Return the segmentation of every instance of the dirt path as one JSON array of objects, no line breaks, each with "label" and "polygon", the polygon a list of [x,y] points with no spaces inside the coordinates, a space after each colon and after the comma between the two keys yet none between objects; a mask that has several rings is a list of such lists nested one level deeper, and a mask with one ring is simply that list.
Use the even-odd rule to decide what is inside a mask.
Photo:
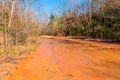
[{"label": "dirt path", "polygon": [[[39,47],[37,47],[35,52],[29,55],[27,55],[27,59],[22,61],[18,64],[17,70],[13,72],[14,73],[5,79],[6,80],[120,80],[120,46],[115,46],[109,47],[112,45],[106,44],[99,45],[101,44],[99,43],[93,46],[91,42],[81,42],[83,43],[76,42],[72,42],[62,39],[59,40],[57,39],[42,38],[41,40],[40,38],[40,43]],[[98,45],[100,46],[95,46]]]}]

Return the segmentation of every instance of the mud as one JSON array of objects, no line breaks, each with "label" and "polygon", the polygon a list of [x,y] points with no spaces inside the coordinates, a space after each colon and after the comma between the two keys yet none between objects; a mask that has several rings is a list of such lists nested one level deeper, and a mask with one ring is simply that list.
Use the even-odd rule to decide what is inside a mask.
[{"label": "mud", "polygon": [[43,38],[43,36],[40,40],[40,45],[36,48],[35,52],[28,55],[27,53],[26,58],[26,59],[21,61],[17,66],[17,69],[11,73],[13,74],[11,75],[10,75],[6,78],[3,80],[120,80],[120,45],[108,44],[92,42],[88,41],[84,41],[80,40],[78,41],[70,39],[65,40],[67,39],[51,38]]}]

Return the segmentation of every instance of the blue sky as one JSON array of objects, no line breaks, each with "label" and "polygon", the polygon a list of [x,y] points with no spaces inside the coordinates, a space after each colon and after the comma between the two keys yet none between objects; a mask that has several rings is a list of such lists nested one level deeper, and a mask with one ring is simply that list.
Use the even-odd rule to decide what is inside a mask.
[{"label": "blue sky", "polygon": [[[61,2],[66,0],[33,0],[34,2],[32,6],[35,10],[39,9],[40,6],[42,6],[44,10],[47,14],[51,14],[53,12],[57,11],[57,7],[60,3]],[[86,0],[79,0],[81,4],[85,3]],[[75,2],[77,0],[72,0]]]},{"label": "blue sky", "polygon": [[58,10],[54,10],[57,5],[59,4],[59,0],[37,0],[32,4],[32,8],[35,9],[33,10],[37,12],[40,8],[41,6],[42,8],[48,16],[52,13],[53,13]]},{"label": "blue sky", "polygon": [[44,0],[41,2],[43,5],[44,9],[47,13],[51,13],[53,11],[54,7],[57,7],[55,6],[59,4],[59,0]]},{"label": "blue sky", "polygon": [[[42,6],[42,10],[46,13],[49,18],[51,14],[51,13],[58,14],[60,14],[58,6],[60,6],[60,2],[66,1],[64,0],[32,0],[33,2],[31,6],[33,10],[37,13],[40,9]],[[79,0],[79,3],[82,4],[87,3],[85,1],[87,0]],[[74,2],[78,0],[73,0],[73,2]],[[64,7],[67,5],[62,5]],[[37,14],[37,16],[38,16],[38,15]],[[39,15],[39,17],[40,17],[40,16]],[[42,15],[42,17],[43,17],[43,16]]]}]

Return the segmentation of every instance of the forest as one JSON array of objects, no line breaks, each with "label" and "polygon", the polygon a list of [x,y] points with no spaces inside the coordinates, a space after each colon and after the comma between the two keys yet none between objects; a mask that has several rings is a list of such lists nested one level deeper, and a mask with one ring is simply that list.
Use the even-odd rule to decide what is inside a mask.
[{"label": "forest", "polygon": [[[47,31],[43,32],[44,33],[50,35],[54,35],[71,36],[77,36],[91,38],[96,38],[109,40],[116,41],[120,41],[120,1],[118,0],[86,0],[86,4],[79,5],[79,0],[77,0],[74,4],[73,0],[66,0],[66,2],[62,3],[60,3],[59,7],[63,12],[62,14],[58,16],[53,13],[51,15],[49,23],[47,29],[48,27]],[[63,7],[62,6],[62,5],[66,5],[65,8]]]},{"label": "forest", "polygon": [[[58,10],[61,11],[61,14],[51,13],[48,23],[47,21],[43,23],[35,17],[35,13],[31,8],[30,10],[30,5],[35,1],[33,0],[0,0],[0,31],[2,38],[4,38],[5,39],[1,42],[5,45],[11,44],[12,45],[20,44],[24,44],[26,41],[29,35],[46,35],[65,36],[77,36],[81,37],[94,38],[110,40],[115,41],[120,41],[120,1],[118,0],[85,0],[85,2],[84,4],[80,4],[80,0],[78,0],[74,2],[74,0],[70,0],[60,1],[58,6],[57,7]],[[46,15],[43,13],[45,15],[43,16],[44,19]]]}]

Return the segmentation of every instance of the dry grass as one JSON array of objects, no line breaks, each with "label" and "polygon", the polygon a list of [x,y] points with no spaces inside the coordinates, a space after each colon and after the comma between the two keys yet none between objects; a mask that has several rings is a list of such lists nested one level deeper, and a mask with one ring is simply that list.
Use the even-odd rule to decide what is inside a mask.
[{"label": "dry grass", "polygon": [[[11,75],[11,71],[16,70],[16,66],[15,65],[19,63],[21,60],[25,59],[25,55],[34,51],[36,46],[39,44],[39,37],[37,36],[30,36],[28,39],[26,44],[22,45],[15,45],[11,47],[6,47],[6,48],[2,45],[4,44],[0,44],[0,80],[3,80],[6,76]],[[3,40],[2,36],[1,38],[0,36],[0,42],[4,41]]]}]

